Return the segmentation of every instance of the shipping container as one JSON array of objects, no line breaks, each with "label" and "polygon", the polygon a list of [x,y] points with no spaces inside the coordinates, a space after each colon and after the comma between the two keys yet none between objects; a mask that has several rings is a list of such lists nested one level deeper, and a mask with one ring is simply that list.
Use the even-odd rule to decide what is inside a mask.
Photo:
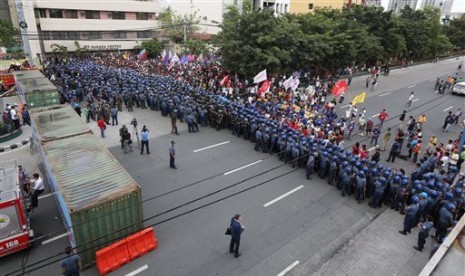
[{"label": "shipping container", "polygon": [[93,134],[84,134],[62,139],[48,141],[39,146],[39,151],[52,190],[54,194],[66,228],[71,230],[69,234],[71,244],[78,247],[79,254],[82,259],[83,265],[88,266],[93,265],[95,261],[95,252],[111,243],[143,228],[143,217],[140,187],[106,148]]},{"label": "shipping container", "polygon": [[30,111],[33,130],[33,138],[35,143],[41,144],[50,141],[69,137],[92,132],[91,131],[87,124],[84,124],[76,112],[71,106],[61,105],[43,108],[37,108]]},{"label": "shipping container", "polygon": [[31,108],[43,107],[60,104],[60,97],[57,89],[40,71],[34,70],[30,70],[28,71],[20,71],[14,73],[18,95],[23,105],[26,104]]}]

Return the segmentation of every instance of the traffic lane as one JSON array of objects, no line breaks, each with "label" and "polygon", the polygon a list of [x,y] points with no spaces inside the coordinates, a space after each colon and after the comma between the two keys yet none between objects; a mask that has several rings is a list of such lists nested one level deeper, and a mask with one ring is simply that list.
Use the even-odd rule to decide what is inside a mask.
[{"label": "traffic lane", "polygon": [[[131,175],[141,184],[147,183],[150,187],[157,183],[158,187],[158,194],[164,193],[181,186],[186,183],[192,183],[219,174],[226,172],[231,169],[259,160],[256,155],[247,153],[253,152],[253,145],[249,142],[231,135],[228,130],[216,131],[210,128],[202,128],[200,133],[175,136],[176,140],[176,164],[179,170],[173,170],[169,168],[169,158],[168,149],[171,141],[174,137],[170,135],[162,136],[151,141],[151,155],[141,155],[137,152],[124,154],[119,147],[111,148],[110,150]],[[212,148],[197,152],[193,151],[206,147],[219,144],[226,142],[230,142]]]},{"label": "traffic lane", "polygon": [[[285,245],[294,237],[300,235],[294,230],[303,231],[307,230],[304,226],[318,225],[314,220],[322,216],[328,208],[326,200],[324,205],[320,200],[312,200],[308,198],[304,200],[297,200],[291,197],[285,198],[282,202],[287,200],[294,201],[296,205],[307,204],[307,209],[296,206],[291,208],[283,207],[288,213],[277,214],[276,212],[267,210],[260,204],[275,196],[286,189],[276,192],[270,192],[271,185],[276,185],[281,188],[284,184],[291,184],[288,189],[302,182],[302,173],[294,173],[290,175],[291,179],[277,180],[271,183],[238,195],[198,211],[171,221],[156,226],[158,238],[168,246],[174,243],[182,244],[182,247],[166,248],[157,252],[156,263],[146,263],[151,267],[157,267],[157,275],[163,275],[170,272],[176,274],[196,274],[192,266],[204,272],[197,275],[209,275],[213,273],[242,275],[255,266],[262,259]],[[241,247],[246,258],[241,257],[239,266],[227,252],[228,240],[224,238],[223,232],[229,223],[230,218],[235,212],[244,214],[244,222],[246,226],[246,230]],[[169,256],[179,256],[180,259],[192,261],[191,265],[184,265],[173,272],[169,267],[164,271],[163,264],[169,264]],[[325,236],[329,228],[342,229],[346,226],[339,226],[331,219],[332,224],[321,228],[317,233],[318,238]],[[316,185],[317,190],[323,188],[334,194],[335,198],[340,199],[338,190]],[[223,263],[220,268],[208,271],[209,264]],[[268,272],[264,266],[265,275],[275,273],[276,271]],[[231,259],[224,265],[224,257]],[[310,190],[304,195],[315,195]],[[322,243],[317,245],[321,247],[326,240],[320,239]],[[334,204],[339,204],[341,200],[333,200]],[[333,212],[338,213],[338,207],[334,207]],[[300,216],[294,216],[295,212],[299,212]],[[198,248],[203,248],[203,252],[198,252]],[[351,224],[355,222],[354,218],[350,220]],[[193,233],[191,229],[199,229]],[[198,241],[197,245],[193,245],[194,241]],[[303,197],[303,194],[296,194]],[[215,233],[213,238],[211,233]],[[204,242],[208,240],[208,245]]]},{"label": "traffic lane", "polygon": [[[65,231],[58,209],[50,193],[49,183],[44,176],[45,191],[39,198],[39,207],[33,210],[30,216],[31,227],[34,232],[33,246],[28,249],[0,258],[0,267],[2,267],[2,275],[19,269],[33,263],[38,262],[62,252],[69,243],[67,237],[61,236]],[[16,160],[16,164],[22,164],[29,174],[37,172],[43,177],[44,171],[42,167],[37,154],[32,152],[28,147],[23,147],[13,151],[0,154],[3,160]],[[32,271],[30,275],[53,275],[57,273],[57,266],[53,264],[37,270]],[[53,260],[48,260],[42,264]],[[59,236],[61,238],[53,239]],[[32,267],[25,270],[32,269]]]},{"label": "traffic lane", "polygon": [[[418,65],[414,65],[407,68],[395,69],[391,71],[389,76],[380,75],[378,85],[376,88],[375,94],[380,94],[392,90],[396,90],[402,87],[405,87],[413,84],[442,76],[454,74],[457,72],[457,62],[454,57],[450,59],[442,60],[437,63],[429,63]],[[368,88],[365,87],[365,82],[368,75],[361,75],[363,76],[354,77],[351,85],[349,88],[350,93],[353,94],[363,91],[369,90],[371,86]]]}]

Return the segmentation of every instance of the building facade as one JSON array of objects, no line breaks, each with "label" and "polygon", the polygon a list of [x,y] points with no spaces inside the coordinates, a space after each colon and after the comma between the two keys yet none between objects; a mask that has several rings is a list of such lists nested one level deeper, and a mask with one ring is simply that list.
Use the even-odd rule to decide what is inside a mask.
[{"label": "building facade", "polygon": [[256,0],[253,2],[254,8],[255,10],[259,10],[267,8],[270,9],[274,10],[275,14],[279,15],[280,14],[290,13],[290,4],[291,0]]},{"label": "building facade", "polygon": [[32,56],[36,56],[37,53],[48,54],[61,47],[66,47],[67,51],[72,52],[77,49],[76,42],[82,48],[88,51],[117,50],[125,50],[132,49],[143,41],[152,38],[152,31],[160,27],[157,16],[160,12],[159,5],[152,1],[118,0],[114,1],[106,0],[81,1],[67,0],[54,1],[46,0],[20,0],[22,4],[22,10],[27,27],[26,33],[29,39]]},{"label": "building facade", "polygon": [[312,12],[317,8],[325,8],[342,9],[344,5],[344,0],[290,0],[290,7],[289,12],[294,13],[307,13]]},{"label": "building facade", "polygon": [[182,16],[187,15],[185,16],[195,15],[200,21],[198,26],[200,33],[217,34],[220,30],[218,25],[222,23],[224,14],[227,12],[229,6],[236,6],[240,11],[242,8],[243,0],[212,0],[208,1],[204,0],[158,0],[159,5],[163,8],[169,8],[177,14]]}]

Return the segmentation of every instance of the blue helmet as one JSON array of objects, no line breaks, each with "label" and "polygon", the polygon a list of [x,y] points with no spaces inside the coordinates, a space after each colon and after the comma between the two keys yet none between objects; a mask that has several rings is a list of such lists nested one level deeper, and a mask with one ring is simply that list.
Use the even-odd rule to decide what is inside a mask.
[{"label": "blue helmet", "polygon": [[383,168],[383,164],[379,163],[378,164],[378,170],[382,170]]},{"label": "blue helmet", "polygon": [[343,161],[342,164],[344,166],[348,166],[349,165],[348,161]]},{"label": "blue helmet", "polygon": [[373,172],[371,173],[376,175],[378,172],[379,171],[375,168],[373,168],[371,172]]},{"label": "blue helmet", "polygon": [[446,206],[448,210],[452,212],[453,211],[457,208],[456,207],[453,203],[448,203],[447,206]]},{"label": "blue helmet", "polygon": [[446,200],[452,199],[454,196],[451,192],[446,192],[445,197]]},{"label": "blue helmet", "polygon": [[430,191],[430,196],[433,198],[437,198],[438,196],[438,192],[434,190]]},{"label": "blue helmet", "polygon": [[338,157],[337,156],[333,156],[332,159],[334,161],[338,161]]},{"label": "blue helmet", "polygon": [[429,187],[427,188],[434,189],[435,185],[435,182],[433,181],[429,181],[427,185]]},{"label": "blue helmet", "polygon": [[361,167],[362,163],[361,165],[361,162],[358,161],[355,163],[356,167],[359,167],[357,168]]},{"label": "blue helmet", "polygon": [[358,174],[358,176],[363,177],[365,176],[365,173],[363,171],[359,171]]},{"label": "blue helmet", "polygon": [[440,190],[444,188],[444,184],[441,182],[437,182],[435,185],[436,189]]},{"label": "blue helmet", "polygon": [[422,185],[421,184],[417,184],[416,186],[415,184],[415,189],[419,191],[422,190]]},{"label": "blue helmet", "polygon": [[460,197],[462,194],[462,189],[460,188],[455,188],[454,191],[455,196]]},{"label": "blue helmet", "polygon": [[385,184],[387,180],[386,179],[385,177],[380,177],[379,182],[382,182],[380,183]]},{"label": "blue helmet", "polygon": [[352,170],[353,169],[349,166],[348,166],[345,168],[346,172],[351,172]]},{"label": "blue helmet", "polygon": [[453,173],[456,173],[457,171],[457,166],[451,166],[450,169]]},{"label": "blue helmet", "polygon": [[427,198],[428,196],[429,195],[425,192],[421,192],[419,195],[424,198]]},{"label": "blue helmet", "polygon": [[397,182],[399,182],[401,179],[399,175],[395,175],[394,177],[394,181]]},{"label": "blue helmet", "polygon": [[401,185],[402,184],[403,185],[407,185],[409,181],[407,180],[409,179],[402,179]]},{"label": "blue helmet", "polygon": [[418,203],[419,203],[419,197],[415,195],[411,198],[411,202],[415,204]]}]

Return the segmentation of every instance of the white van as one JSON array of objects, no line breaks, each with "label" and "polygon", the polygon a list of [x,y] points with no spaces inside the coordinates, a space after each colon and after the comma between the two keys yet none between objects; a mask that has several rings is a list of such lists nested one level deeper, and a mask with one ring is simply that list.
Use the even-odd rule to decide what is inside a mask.
[{"label": "white van", "polygon": [[452,91],[453,94],[465,94],[465,82],[460,82],[458,83],[457,83],[453,86]]}]

